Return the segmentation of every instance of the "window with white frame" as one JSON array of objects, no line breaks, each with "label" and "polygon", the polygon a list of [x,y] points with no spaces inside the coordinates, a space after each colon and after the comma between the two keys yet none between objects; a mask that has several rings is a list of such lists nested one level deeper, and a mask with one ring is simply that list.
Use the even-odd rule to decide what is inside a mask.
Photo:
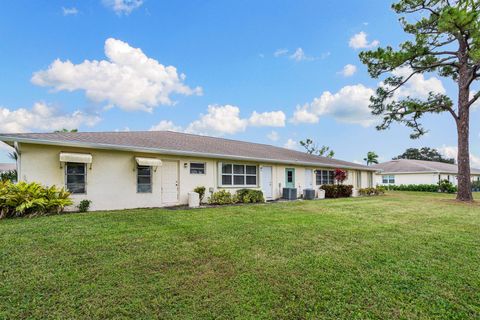
[{"label": "window with white frame", "polygon": [[334,184],[334,171],[332,170],[317,170],[315,171],[316,175],[316,185],[323,185]]},{"label": "window with white frame", "polygon": [[190,174],[205,174],[206,172],[206,163],[191,162],[190,165]]},{"label": "window with white frame", "polygon": [[253,165],[249,165],[228,163],[221,163],[221,186],[257,186],[257,166]]},{"label": "window with white frame", "polygon": [[140,193],[151,193],[152,191],[152,167],[148,166],[142,166],[138,165],[137,168],[137,192]]},{"label": "window with white frame", "polygon": [[86,194],[86,164],[82,163],[74,163],[68,162],[65,166],[65,176],[66,188],[73,194]]},{"label": "window with white frame", "polygon": [[393,175],[382,175],[382,183],[385,184],[395,184],[395,176]]},{"label": "window with white frame", "polygon": [[362,188],[362,172],[360,171],[356,171],[356,187],[358,188]]}]

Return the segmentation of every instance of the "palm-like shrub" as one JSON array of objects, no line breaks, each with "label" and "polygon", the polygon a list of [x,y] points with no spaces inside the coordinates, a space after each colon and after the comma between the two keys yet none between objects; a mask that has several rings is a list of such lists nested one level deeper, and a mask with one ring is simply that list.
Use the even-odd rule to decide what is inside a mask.
[{"label": "palm-like shrub", "polygon": [[54,186],[46,187],[34,182],[30,183],[22,182],[15,184],[9,181],[0,182],[0,218],[42,215],[61,213],[65,207],[74,204],[70,197],[70,193],[64,189]]}]

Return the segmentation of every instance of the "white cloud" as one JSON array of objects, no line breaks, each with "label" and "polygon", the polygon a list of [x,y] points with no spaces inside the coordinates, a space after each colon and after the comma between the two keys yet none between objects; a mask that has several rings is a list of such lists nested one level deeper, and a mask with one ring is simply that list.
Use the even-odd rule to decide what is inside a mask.
[{"label": "white cloud", "polygon": [[14,149],[5,143],[4,142],[0,142],[0,155],[2,152],[9,153],[7,152],[12,152]]},{"label": "white cloud", "polygon": [[163,120],[158,123],[158,124],[151,127],[150,130],[151,131],[173,131],[180,132],[183,130],[181,126],[179,126],[175,125],[172,121]]},{"label": "white cloud", "polygon": [[279,140],[279,136],[278,132],[274,131],[271,131],[268,135],[267,133],[267,138],[272,141],[277,141]]},{"label": "white cloud", "polygon": [[185,131],[189,133],[196,133],[198,134],[213,135],[234,134],[245,130],[248,124],[248,120],[240,118],[240,110],[237,106],[227,105],[222,106],[216,105],[209,105],[207,113],[201,116],[200,119],[193,122],[189,125]]},{"label": "white cloud", "polygon": [[361,31],[350,38],[349,42],[349,46],[354,49],[358,49],[373,48],[379,45],[381,43],[377,40],[373,40],[372,42],[368,42],[367,35],[365,32]]},{"label": "white cloud", "polygon": [[274,52],[274,56],[277,57],[283,56],[287,54],[289,50],[287,49],[278,49]]},{"label": "white cloud", "polygon": [[358,124],[365,126],[372,125],[375,121],[368,106],[370,97],[374,94],[374,90],[361,84],[346,86],[336,93],[325,91],[319,98],[315,98],[313,101],[302,106],[297,106],[292,122],[297,123],[318,123],[320,116],[332,116],[337,120],[342,122]]},{"label": "white cloud", "polygon": [[310,104],[306,104],[302,106],[298,105],[297,106],[292,119],[291,118],[292,122],[293,122],[297,124],[302,123],[317,123],[319,120],[319,116],[316,114],[314,112],[310,106]]},{"label": "white cloud", "polygon": [[74,7],[68,8],[62,7],[62,11],[64,16],[73,15],[77,15],[79,13],[78,9]]},{"label": "white cloud", "polygon": [[280,127],[284,127],[285,125],[286,116],[284,112],[282,111],[277,111],[258,113],[255,110],[250,117],[249,120],[249,125],[254,126],[261,126]]},{"label": "white cloud", "polygon": [[[456,162],[457,158],[458,150],[458,148],[454,146],[448,146],[444,145],[441,147],[436,149],[447,158],[454,158]],[[470,163],[472,167],[476,168],[480,168],[480,157],[470,154]]]},{"label": "white cloud", "polygon": [[170,96],[174,94],[191,95],[195,94],[200,95],[203,90],[199,87],[192,89],[184,84],[185,74],[178,74],[176,68],[172,66],[164,66],[157,61],[148,57],[138,48],[133,48],[128,43],[110,38],[105,41],[105,54],[109,60],[93,61],[88,60],[76,65],[69,61],[55,60],[47,70],[38,71],[33,74],[31,81],[38,86],[53,87],[55,91],[65,90],[69,91],[84,90],[87,97],[96,102],[106,101],[110,106],[115,105],[125,110],[135,110],[152,111],[154,107],[161,105],[170,105],[174,104]]},{"label": "white cloud", "polygon": [[[476,102],[471,105],[471,109],[474,110],[479,109],[480,105],[480,100],[479,98]],[[470,94],[470,99],[472,99],[477,92],[478,91],[472,90]]]},{"label": "white cloud", "polygon": [[133,10],[138,8],[143,4],[143,0],[103,0],[104,5],[108,7],[114,11],[117,15],[129,15]]},{"label": "white cloud", "polygon": [[[325,91],[321,96],[302,106],[297,106],[291,121],[294,123],[317,123],[321,116],[332,116],[337,120],[342,122],[359,124],[365,126],[369,126],[375,123],[375,118],[371,113],[370,106],[370,97],[375,94],[374,89],[365,86],[361,84],[345,86],[336,93]],[[424,74],[416,74],[402,87],[395,92],[393,99],[397,100],[409,97],[423,99],[427,98],[430,92],[441,93],[445,93],[446,91],[441,81],[435,77],[426,78]],[[410,75],[410,68],[400,68],[391,73],[395,76],[406,76]]]},{"label": "white cloud", "polygon": [[291,149],[296,149],[298,148],[298,144],[295,140],[291,139],[288,139],[286,143],[284,144],[284,148]]},{"label": "white cloud", "polygon": [[208,135],[221,136],[227,134],[233,134],[245,131],[249,126],[260,127],[281,127],[285,126],[286,116],[282,111],[276,111],[259,113],[255,111],[251,114],[250,118],[242,118],[240,114],[240,108],[232,105],[209,105],[207,109],[207,113],[200,115],[199,119],[192,122],[184,129],[180,126],[176,125],[171,121],[162,120],[159,124],[154,126],[149,130],[162,130],[181,131],[189,133]]},{"label": "white cloud", "polygon": [[18,133],[34,131],[52,131],[64,128],[69,129],[75,129],[85,125],[90,127],[95,125],[101,120],[99,116],[93,115],[88,115],[80,111],[76,111],[70,114],[61,114],[53,107],[48,106],[44,103],[35,103],[33,107],[29,110],[24,108],[13,110],[4,107],[0,107],[0,132],[9,133]]},{"label": "white cloud", "polygon": [[357,69],[356,65],[348,64],[344,66],[342,71],[338,72],[345,77],[349,77],[354,75],[356,73]]},{"label": "white cloud", "polygon": [[[400,99],[408,97],[415,98],[424,99],[428,98],[430,92],[445,94],[446,90],[443,85],[441,81],[437,78],[433,76],[427,79],[424,74],[414,74],[406,84],[398,89],[395,93],[393,99]],[[412,69],[408,67],[403,67],[395,70],[391,73],[395,76],[400,76],[406,78],[412,73]]]},{"label": "white cloud", "polygon": [[313,58],[309,56],[307,56],[302,48],[297,48],[295,52],[291,55],[290,54],[289,58],[294,60],[298,62],[302,61],[313,60]]}]

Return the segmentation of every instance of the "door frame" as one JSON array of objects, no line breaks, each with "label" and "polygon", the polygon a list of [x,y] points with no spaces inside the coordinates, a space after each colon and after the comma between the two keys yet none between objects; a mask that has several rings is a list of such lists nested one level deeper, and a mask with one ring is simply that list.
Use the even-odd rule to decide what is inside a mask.
[{"label": "door frame", "polygon": [[[168,159],[162,159],[162,166],[160,172],[161,172],[160,181],[160,193],[162,207],[164,205],[177,204],[179,203],[180,195],[180,160]],[[175,202],[164,202],[163,183],[164,181],[163,168],[164,170],[163,163],[168,162],[176,163],[177,167],[176,174],[176,188],[177,194]]]},{"label": "door frame", "polygon": [[[285,168],[285,187],[288,188],[295,188],[295,168],[293,168],[289,167],[291,168]],[[292,180],[291,184],[294,185],[290,187],[289,185],[290,183],[288,181],[288,172],[291,171],[292,173]]]},{"label": "door frame", "polygon": [[310,184],[311,185],[307,186],[307,182],[305,179],[305,183],[304,187],[305,189],[309,188],[310,189],[314,189],[314,180],[313,178],[314,170],[310,168],[305,168],[304,178],[307,179],[307,172],[310,172],[309,178],[309,182]]},{"label": "door frame", "polygon": [[268,165],[266,166],[260,166],[260,187],[262,190],[263,193],[263,179],[264,181],[263,172],[264,172],[263,169],[266,168],[270,168],[270,183],[269,187],[271,196],[269,197],[265,196],[266,201],[267,200],[271,200],[274,198],[273,185],[273,166]]}]

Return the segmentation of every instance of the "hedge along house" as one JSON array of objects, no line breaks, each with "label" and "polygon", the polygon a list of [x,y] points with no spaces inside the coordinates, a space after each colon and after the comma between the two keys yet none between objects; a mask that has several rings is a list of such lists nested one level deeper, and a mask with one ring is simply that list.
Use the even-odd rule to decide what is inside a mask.
[{"label": "hedge along house", "polygon": [[[375,176],[375,183],[379,185],[400,185],[437,184],[442,180],[449,180],[452,184],[457,185],[457,179],[458,169],[457,165],[439,162],[403,159],[398,159],[371,166],[379,170]],[[471,168],[471,181],[480,181],[480,169]]]},{"label": "hedge along house", "polygon": [[64,185],[71,191],[76,202],[85,199],[92,200],[92,210],[102,210],[170,206],[188,203],[188,193],[198,186],[206,186],[206,198],[212,192],[223,189],[233,192],[242,188],[261,189],[268,201],[280,198],[284,187],[297,188],[299,196],[304,188],[318,188],[321,184],[334,184],[333,172],[337,167],[349,172],[347,183],[359,188],[373,185],[373,173],[376,169],[357,164],[267,145],[167,131],[141,132],[49,133],[0,134],[0,140],[14,147],[19,155],[18,161],[19,179],[23,181],[35,181],[47,185]]}]

